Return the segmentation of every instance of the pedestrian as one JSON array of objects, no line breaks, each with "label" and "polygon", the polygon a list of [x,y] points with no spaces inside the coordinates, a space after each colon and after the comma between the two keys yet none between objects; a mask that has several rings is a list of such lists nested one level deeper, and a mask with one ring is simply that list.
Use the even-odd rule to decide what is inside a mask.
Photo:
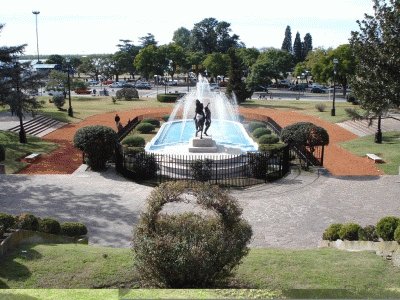
[{"label": "pedestrian", "polygon": [[120,116],[117,114],[116,113],[114,120],[115,118],[115,121],[117,129],[119,129],[120,120]]}]

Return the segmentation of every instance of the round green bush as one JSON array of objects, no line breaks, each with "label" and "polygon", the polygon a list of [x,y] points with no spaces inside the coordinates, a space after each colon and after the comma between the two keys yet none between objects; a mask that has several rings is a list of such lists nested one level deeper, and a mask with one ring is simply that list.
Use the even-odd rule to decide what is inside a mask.
[{"label": "round green bush", "polygon": [[375,226],[371,225],[368,225],[364,227],[359,229],[358,234],[359,240],[364,241],[378,241],[378,235],[377,235]]},{"label": "round green bush", "polygon": [[37,231],[39,227],[39,223],[37,217],[32,214],[27,213],[23,213],[16,217],[16,226],[18,229],[22,229],[27,230]]},{"label": "round green bush", "polygon": [[145,143],[145,139],[143,137],[136,135],[130,135],[123,139],[124,140],[120,143],[123,145],[129,147],[144,147],[146,142]]},{"label": "round green bush", "polygon": [[324,128],[316,126],[315,124],[307,122],[299,122],[288,126],[284,128],[281,133],[281,138],[284,143],[291,145],[299,145],[316,146],[325,145],[329,144],[329,136],[327,132]]},{"label": "round green bush", "polygon": [[264,135],[271,134],[271,130],[268,129],[264,127],[259,127],[261,128],[255,128],[257,129],[253,130],[252,135],[256,138],[258,138]]},{"label": "round green bush", "polygon": [[61,230],[61,228],[60,223],[56,220],[49,218],[42,218],[44,219],[39,219],[39,231],[42,232],[53,234],[59,234]]},{"label": "round green bush", "polygon": [[155,130],[155,126],[149,123],[139,123],[141,124],[137,125],[135,129],[139,132],[145,134],[150,133]]},{"label": "round green bush", "polygon": [[139,95],[138,91],[134,88],[122,88],[116,92],[116,99],[120,100],[123,99],[128,101],[131,100],[135,99],[139,99]]},{"label": "round green bush", "polygon": [[63,106],[64,106],[65,102],[65,98],[63,94],[55,94],[52,98],[52,100],[55,106],[56,106],[60,111]]},{"label": "round green bush", "polygon": [[0,162],[5,160],[6,156],[6,154],[5,147],[2,145],[0,145]]},{"label": "round green bush", "polygon": [[6,230],[13,227],[15,223],[15,217],[12,215],[4,213],[0,213],[0,226],[1,224],[4,228],[4,230]]},{"label": "round green bush", "polygon": [[169,94],[158,94],[157,96],[157,100],[160,102],[165,102],[172,103],[174,102],[182,96],[182,94],[176,93],[172,94],[173,93]]},{"label": "round green bush", "polygon": [[388,216],[379,220],[376,227],[376,231],[379,237],[383,239],[385,241],[393,241],[394,239],[394,232],[400,223],[400,219],[396,217],[392,216]]},{"label": "round green bush", "polygon": [[258,151],[262,152],[266,152],[275,153],[282,151],[282,149],[286,147],[287,145],[283,143],[278,143],[274,144],[260,144],[258,147]]},{"label": "round green bush", "polygon": [[347,223],[342,225],[339,231],[339,238],[342,240],[357,241],[358,239],[358,234],[359,230],[361,227],[360,225],[353,223]]},{"label": "round green bush", "polygon": [[112,128],[104,126],[96,125],[94,126],[88,126],[78,129],[74,137],[74,146],[81,150],[85,153],[86,162],[92,170],[96,171],[105,169],[107,160],[112,156],[114,152],[115,146],[118,140],[116,132]]},{"label": "round green bush", "polygon": [[342,224],[334,223],[329,226],[326,229],[323,234],[323,238],[324,240],[335,241],[339,239],[339,232],[342,226]]},{"label": "round green bush", "polygon": [[134,156],[141,153],[144,153],[145,151],[143,147],[125,147],[124,150],[124,154],[129,155],[134,155]]},{"label": "round green bush", "polygon": [[[147,208],[134,231],[133,240],[133,247],[136,271],[142,281],[151,286],[177,288],[193,288],[210,287],[227,279],[249,250],[248,245],[251,239],[252,233],[251,226],[242,217],[242,210],[237,201],[224,190],[208,184],[196,184],[190,189],[186,187],[184,182],[169,182],[162,184],[153,190],[147,200],[148,204]],[[162,213],[163,206],[171,202],[185,202],[189,192],[200,208],[213,212],[210,214],[196,214],[189,212],[181,214],[170,214]]]},{"label": "round green bush", "polygon": [[400,225],[398,226],[397,227],[394,233],[394,239],[399,245],[400,243]]},{"label": "round green bush", "polygon": [[164,115],[163,117],[162,115],[162,120],[166,122],[169,120],[170,115]]},{"label": "round green bush", "polygon": [[61,234],[64,235],[74,237],[82,236],[87,234],[87,228],[84,224],[77,222],[66,222],[61,224]]},{"label": "round green bush", "polygon": [[277,135],[265,134],[267,135],[263,135],[258,139],[258,143],[261,144],[275,144],[279,142],[279,137],[275,136]]},{"label": "round green bush", "polygon": [[156,119],[146,118],[148,119],[144,119],[140,122],[143,123],[149,123],[155,126],[156,127],[160,127],[160,121]]},{"label": "round green bush", "polygon": [[265,128],[266,126],[266,124],[262,122],[257,121],[255,122],[251,122],[248,124],[248,128],[250,132],[253,132],[255,129],[260,128]]}]

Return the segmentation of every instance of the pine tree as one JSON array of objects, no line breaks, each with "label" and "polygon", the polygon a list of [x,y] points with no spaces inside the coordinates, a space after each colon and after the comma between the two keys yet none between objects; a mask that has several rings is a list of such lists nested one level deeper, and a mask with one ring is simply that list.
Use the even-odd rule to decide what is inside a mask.
[{"label": "pine tree", "polygon": [[289,25],[286,28],[285,32],[285,36],[282,45],[281,50],[287,51],[287,52],[291,53],[293,52],[292,43],[292,38],[291,29]]},{"label": "pine tree", "polygon": [[231,96],[233,93],[236,97],[238,103],[241,103],[251,96],[252,92],[246,89],[246,84],[242,81],[243,73],[245,67],[243,63],[237,54],[235,48],[231,48],[228,50],[229,62],[229,68],[228,73],[229,79],[227,89],[227,94]]},{"label": "pine tree", "polygon": [[307,56],[307,55],[311,50],[312,52],[313,47],[312,42],[312,38],[310,33],[308,33],[304,36],[303,49],[303,59],[304,61]]},{"label": "pine tree", "polygon": [[303,55],[302,44],[299,32],[297,32],[296,35],[293,46],[293,48],[294,62],[297,63],[303,61],[302,56]]}]

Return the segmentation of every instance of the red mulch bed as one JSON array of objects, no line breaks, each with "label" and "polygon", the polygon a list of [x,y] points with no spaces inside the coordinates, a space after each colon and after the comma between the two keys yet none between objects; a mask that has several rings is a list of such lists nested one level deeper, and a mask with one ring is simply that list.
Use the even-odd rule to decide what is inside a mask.
[{"label": "red mulch bed", "polygon": [[[337,125],[333,124],[312,116],[302,114],[292,111],[284,111],[275,109],[261,108],[240,108],[240,113],[246,117],[252,119],[262,119],[266,116],[270,117],[283,127],[301,121],[311,122],[326,129],[330,137],[330,143],[325,150],[324,167],[332,174],[338,176],[375,176],[383,174],[375,165],[372,161],[366,158],[355,156],[341,147],[338,143],[350,140],[357,138],[357,136]],[[79,123],[69,124],[45,136],[44,139],[60,144],[60,148],[47,155],[42,156],[40,159],[23,170],[19,173],[26,174],[71,174],[82,164],[82,156],[81,151],[75,149],[72,145],[73,136],[79,128],[90,125],[104,125],[115,129],[114,117],[116,113],[107,113],[100,115],[92,116]],[[118,112],[121,118],[121,122],[126,124],[128,120],[140,115],[145,115],[148,117],[160,117],[171,112],[171,108],[156,108],[154,109],[140,109]]]}]

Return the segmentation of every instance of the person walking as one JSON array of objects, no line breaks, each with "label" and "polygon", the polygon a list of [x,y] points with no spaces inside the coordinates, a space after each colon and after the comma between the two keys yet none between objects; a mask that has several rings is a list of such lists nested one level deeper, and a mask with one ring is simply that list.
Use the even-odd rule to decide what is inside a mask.
[{"label": "person walking", "polygon": [[115,118],[115,122],[118,130],[118,126],[120,123],[120,116],[117,114],[116,113],[114,120]]}]

